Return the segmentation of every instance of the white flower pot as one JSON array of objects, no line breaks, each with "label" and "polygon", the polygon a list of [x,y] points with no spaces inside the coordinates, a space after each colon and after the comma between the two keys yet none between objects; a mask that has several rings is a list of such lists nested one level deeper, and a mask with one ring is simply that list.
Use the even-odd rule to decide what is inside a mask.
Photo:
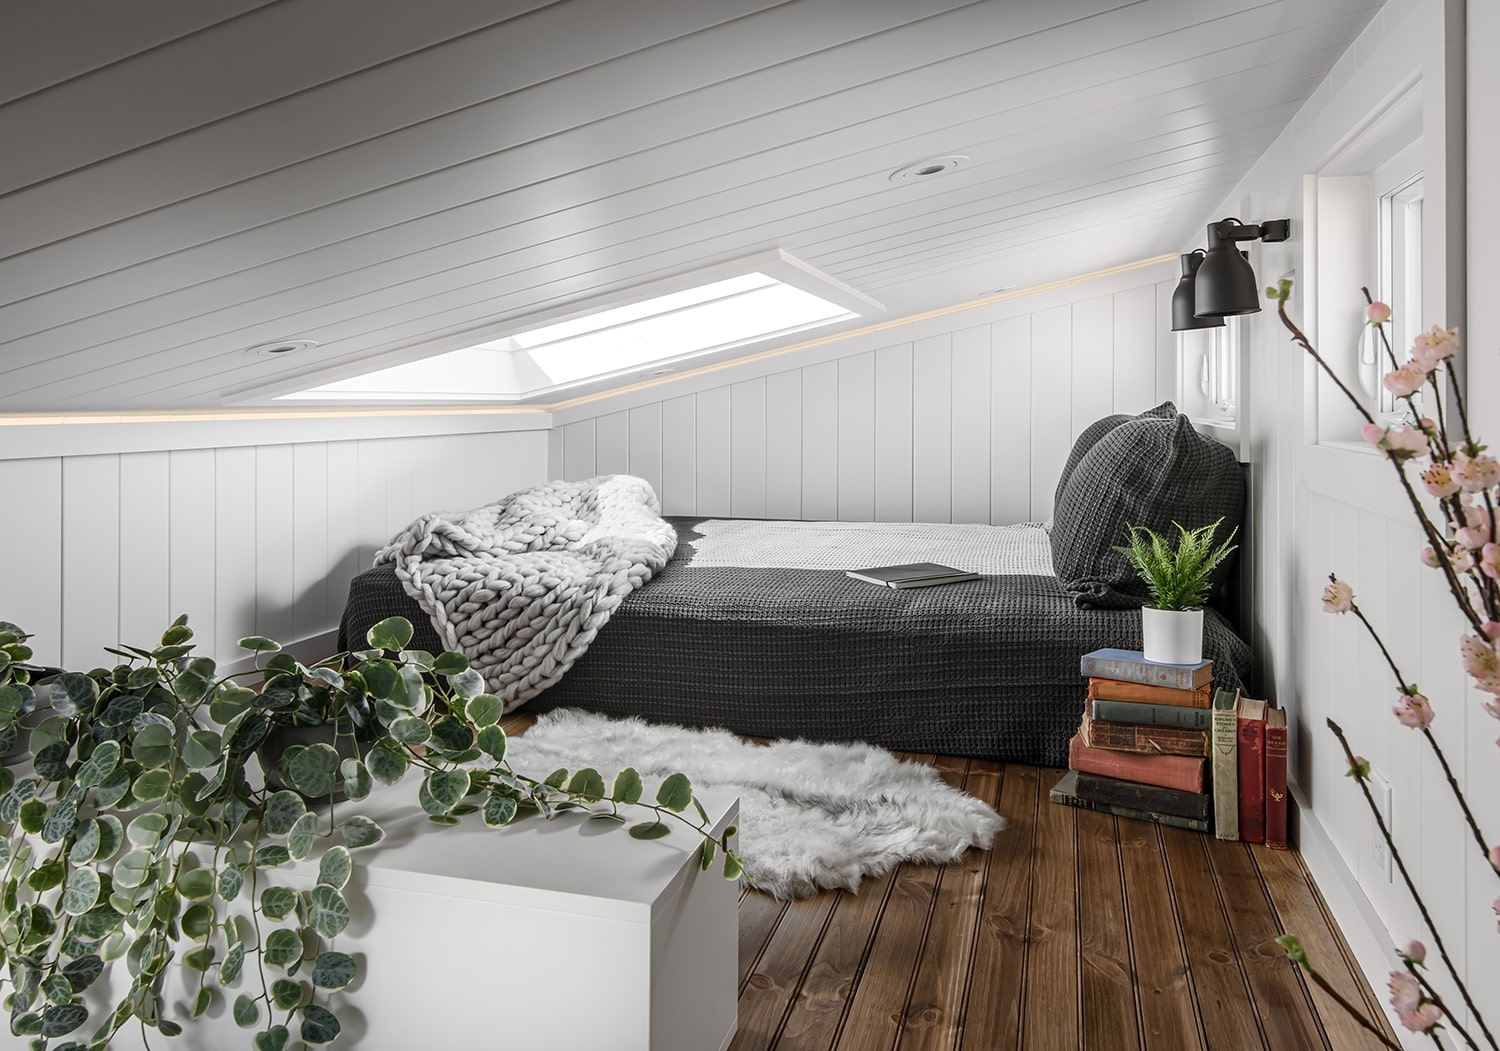
[{"label": "white flower pot", "polygon": [[1147,661],[1169,664],[1199,664],[1202,660],[1203,610],[1178,611],[1164,610],[1151,607],[1142,607],[1143,654]]}]

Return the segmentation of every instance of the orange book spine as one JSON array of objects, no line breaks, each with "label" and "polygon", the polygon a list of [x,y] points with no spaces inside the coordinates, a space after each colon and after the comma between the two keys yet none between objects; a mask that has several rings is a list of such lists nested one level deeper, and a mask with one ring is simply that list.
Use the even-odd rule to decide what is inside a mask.
[{"label": "orange book spine", "polygon": [[1077,734],[1069,742],[1069,767],[1077,771],[1189,792],[1201,793],[1205,789],[1203,784],[1205,760],[1176,755],[1150,755],[1089,747]]},{"label": "orange book spine", "polygon": [[1212,705],[1212,685],[1208,684],[1201,688],[1192,690],[1183,690],[1167,687],[1105,679],[1091,678],[1089,682],[1088,695],[1090,699],[1111,700],[1170,705],[1203,709],[1209,709]]}]

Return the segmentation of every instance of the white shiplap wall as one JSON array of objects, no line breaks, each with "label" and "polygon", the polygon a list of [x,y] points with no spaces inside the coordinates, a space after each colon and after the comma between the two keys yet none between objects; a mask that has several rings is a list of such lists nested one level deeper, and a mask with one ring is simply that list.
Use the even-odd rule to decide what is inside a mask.
[{"label": "white shiplap wall", "polygon": [[[1397,966],[1391,948],[1415,937],[1434,945],[1398,876],[1392,882],[1373,857],[1374,824],[1326,721],[1331,718],[1347,730],[1352,748],[1392,785],[1392,826],[1395,840],[1469,986],[1494,1022],[1500,953],[1491,904],[1500,885],[1466,831],[1436,762],[1422,737],[1391,717],[1398,691],[1376,647],[1353,619],[1324,614],[1319,596],[1330,570],[1349,582],[1404,674],[1430,697],[1437,715],[1432,730],[1445,750],[1480,822],[1492,838],[1500,833],[1500,770],[1494,727],[1462,671],[1457,643],[1463,626],[1437,575],[1419,565],[1421,540],[1389,464],[1370,451],[1317,442],[1319,395],[1310,370],[1273,313],[1250,318],[1245,340],[1246,456],[1252,461],[1253,563],[1258,656],[1271,673],[1264,681],[1289,714],[1294,774],[1302,800],[1301,850],[1372,983],[1383,995],[1386,972]],[[1210,219],[1237,213],[1252,221],[1290,216],[1294,238],[1284,244],[1258,246],[1257,271],[1265,284],[1294,268],[1298,277],[1290,312],[1314,329],[1320,301],[1361,309],[1359,287],[1314,287],[1317,244],[1339,237],[1327,218],[1305,208],[1305,176],[1320,171],[1338,147],[1419,75],[1423,90],[1425,187],[1424,323],[1445,321],[1488,336],[1472,346],[1467,388],[1475,422],[1492,441],[1499,425],[1493,356],[1498,319],[1491,288],[1471,297],[1464,319],[1462,261],[1463,229],[1452,137],[1464,134],[1451,84],[1462,5],[1448,0],[1390,0],[1267,154]],[[1491,108],[1475,104],[1494,95],[1491,52],[1500,39],[1500,22],[1487,12],[1484,37],[1470,37],[1471,71],[1489,78],[1486,91],[1470,91],[1469,112],[1487,122],[1488,139],[1470,137],[1470,150],[1492,161],[1500,144]],[[1488,163],[1468,182],[1469,230],[1482,230],[1496,212]],[[1434,953],[1426,974],[1451,1005],[1459,1002]],[[1469,236],[1471,259],[1494,256],[1479,236]],[[1431,1046],[1425,1037],[1409,1036],[1408,1047]],[[1311,332],[1334,355],[1343,349]]]},{"label": "white shiplap wall", "polygon": [[1056,480],[1074,437],[1090,422],[1111,412],[1138,412],[1172,396],[1176,348],[1166,311],[1176,267],[1157,265],[853,338],[829,346],[692,377],[645,392],[557,412],[562,438],[553,443],[552,473],[573,479],[619,470],[642,475],[657,488],[667,514],[804,519],[1008,523],[1049,518]]},{"label": "white shiplap wall", "polygon": [[31,631],[38,661],[81,669],[106,660],[101,647],[120,644],[150,645],[176,614],[188,613],[202,652],[225,662],[237,660],[236,639],[258,633],[286,642],[330,646],[350,580],[391,535],[424,511],[473,506],[546,478],[546,432],[538,430],[216,447],[0,460],[0,549],[9,553],[0,581],[0,616]]}]

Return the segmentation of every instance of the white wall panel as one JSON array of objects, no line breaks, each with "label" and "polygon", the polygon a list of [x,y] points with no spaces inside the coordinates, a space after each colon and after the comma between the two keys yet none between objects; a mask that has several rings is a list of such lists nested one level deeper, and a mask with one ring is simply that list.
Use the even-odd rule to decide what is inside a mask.
[{"label": "white wall panel", "polygon": [[596,473],[596,420],[588,420],[568,425],[564,429],[564,445],[563,478],[576,481],[593,477]]},{"label": "white wall panel", "polygon": [[913,518],[920,522],[951,522],[952,396],[952,342],[951,333],[916,341],[913,348]]},{"label": "white wall panel", "polygon": [[660,499],[662,491],[662,415],[660,404],[653,404],[629,410],[628,421],[628,473],[641,477],[650,483]]},{"label": "white wall panel", "polygon": [[546,475],[547,437],[544,432],[510,432],[166,451],[0,461],[0,543],[15,556],[0,582],[0,616],[31,631],[38,661],[87,669],[107,659],[102,648],[122,643],[150,647],[173,617],[187,613],[201,654],[228,665],[245,657],[234,645],[239,638],[256,633],[290,644],[311,640],[328,654],[351,577],[369,566],[374,549],[421,511],[465,508],[503,496],[503,484],[534,485]]},{"label": "white wall panel", "polygon": [[627,412],[617,412],[596,419],[597,428],[595,436],[595,473],[602,475],[629,473],[629,424]]},{"label": "white wall panel", "polygon": [[952,335],[952,421],[951,444],[952,520],[959,523],[986,523],[990,522],[991,332],[989,325],[960,330]]},{"label": "white wall panel", "polygon": [[1155,286],[1147,285],[1114,294],[1112,315],[1113,383],[1112,411],[1137,414],[1156,404],[1156,324],[1157,296]]},{"label": "white wall panel", "polygon": [[1071,447],[1072,365],[1072,313],[1069,307],[1057,307],[1032,315],[1031,345],[1033,349],[1030,378],[1031,428],[1031,520],[1040,521],[1050,518],[1056,483]]},{"label": "white wall panel", "polygon": [[802,373],[796,369],[773,374],[766,379],[766,513],[768,517],[782,519],[802,518]]},{"label": "white wall panel", "polygon": [[911,522],[913,505],[913,349],[910,342],[878,349],[875,353],[876,368],[875,383],[875,521]]},{"label": "white wall panel", "polygon": [[1031,520],[1031,481],[1032,469],[1030,377],[1032,355],[1031,317],[1025,315],[993,323],[991,342],[990,425],[991,452],[990,503],[990,521],[997,525]]},{"label": "white wall panel", "polygon": [[809,520],[835,520],[838,516],[838,363],[834,361],[802,368],[802,446],[801,450],[802,498],[802,518]]},{"label": "white wall panel", "polygon": [[696,474],[697,514],[727,516],[731,514],[731,400],[729,387],[722,387],[700,393],[696,398],[697,434]]},{"label": "white wall panel", "polygon": [[766,413],[766,387],[764,377],[734,383],[731,388],[730,420],[731,424],[731,512],[735,517],[762,518],[766,516],[766,442],[767,436]]},{"label": "white wall panel", "polygon": [[144,648],[152,648],[175,614],[170,613],[170,572],[162,572],[169,563],[170,539],[170,468],[168,452],[128,454],[120,457],[119,539],[120,567],[119,621],[122,626],[121,642]]},{"label": "white wall panel", "polygon": [[58,665],[62,652],[62,597],[60,590],[62,566],[62,459],[48,458],[0,462],[0,549],[8,553],[6,570],[0,574],[0,618],[11,622],[34,635],[29,643],[39,664]]},{"label": "white wall panel", "polygon": [[696,513],[696,398],[692,395],[672,399],[662,403],[663,451],[663,491],[662,496],[664,512],[670,515],[691,515]]},{"label": "white wall panel", "polygon": [[1084,300],[1073,305],[1071,321],[1071,425],[1069,433],[1070,442],[1090,423],[1110,413],[1114,398],[1113,295]]},{"label": "white wall panel", "polygon": [[875,356],[872,351],[838,360],[838,519],[845,521],[869,521],[874,518],[876,469],[875,464]]}]

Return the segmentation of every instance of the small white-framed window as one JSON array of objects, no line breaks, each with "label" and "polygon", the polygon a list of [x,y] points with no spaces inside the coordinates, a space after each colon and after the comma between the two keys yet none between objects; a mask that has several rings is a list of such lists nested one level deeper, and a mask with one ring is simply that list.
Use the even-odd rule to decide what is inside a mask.
[{"label": "small white-framed window", "polygon": [[1199,385],[1208,418],[1215,422],[1233,423],[1237,419],[1240,346],[1242,339],[1242,318],[1229,316],[1222,327],[1209,330],[1209,342],[1205,348],[1199,374]]},{"label": "small white-framed window", "polygon": [[[1401,171],[1398,165],[1388,165],[1376,173],[1376,267],[1378,283],[1371,293],[1391,307],[1392,315],[1386,329],[1397,367],[1405,363],[1416,335],[1422,330],[1422,301],[1423,181],[1422,172]],[[1391,420],[1404,416],[1407,407],[1386,389],[1382,380],[1394,367],[1374,326],[1367,326],[1361,341],[1358,375],[1373,415]],[[1419,390],[1413,397],[1420,412],[1423,395]]]}]

